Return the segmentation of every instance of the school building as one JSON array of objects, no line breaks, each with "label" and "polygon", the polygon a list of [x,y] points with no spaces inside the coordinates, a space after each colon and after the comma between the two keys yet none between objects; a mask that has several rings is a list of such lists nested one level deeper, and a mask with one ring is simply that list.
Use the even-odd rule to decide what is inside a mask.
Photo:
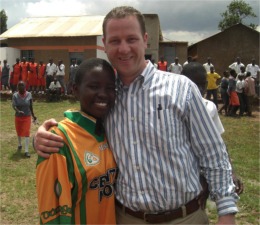
[{"label": "school building", "polygon": [[[70,16],[68,17],[48,17],[26,18],[0,35],[0,38],[5,40],[6,46],[9,48],[20,50],[20,58],[24,57],[28,60],[34,57],[36,62],[42,61],[48,63],[49,59],[52,58],[56,64],[60,58],[66,66],[66,76],[69,72],[69,66],[72,59],[76,59],[79,63],[84,59],[95,57],[107,59],[102,41],[102,23],[105,16]],[[162,54],[169,63],[173,62],[175,57],[178,56],[180,60],[184,62],[187,57],[188,42],[164,42],[162,33],[161,31],[159,18],[157,14],[144,14],[147,32],[148,32],[148,47],[145,54],[145,58],[150,59],[154,59],[156,63]],[[11,62],[7,62],[11,65]],[[13,60],[15,63],[15,58]]]},{"label": "school building", "polygon": [[224,71],[228,69],[228,66],[234,62],[238,56],[241,58],[241,62],[245,64],[245,66],[251,62],[252,58],[255,58],[257,64],[259,65],[259,47],[260,33],[256,30],[242,24],[237,24],[230,27],[225,30],[205,39],[198,42],[188,47],[188,54],[194,58],[201,63],[206,63],[208,57],[211,57],[213,63],[215,68],[216,72],[222,75]]}]

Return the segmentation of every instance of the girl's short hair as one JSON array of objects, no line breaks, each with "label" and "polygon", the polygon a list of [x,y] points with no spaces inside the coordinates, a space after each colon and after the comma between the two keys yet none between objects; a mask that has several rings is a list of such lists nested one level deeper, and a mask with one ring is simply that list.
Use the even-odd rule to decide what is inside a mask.
[{"label": "girl's short hair", "polygon": [[104,70],[108,72],[109,74],[113,75],[113,76],[115,80],[115,72],[113,68],[109,62],[103,59],[99,58],[92,58],[85,60],[78,66],[74,81],[74,82],[76,85],[80,85],[83,79],[84,75],[90,71],[94,68],[96,67],[100,67]]}]

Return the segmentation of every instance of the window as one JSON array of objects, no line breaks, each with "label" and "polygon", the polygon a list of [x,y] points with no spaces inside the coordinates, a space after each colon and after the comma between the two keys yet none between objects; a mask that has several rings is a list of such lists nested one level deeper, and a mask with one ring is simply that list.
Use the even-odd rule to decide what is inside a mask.
[{"label": "window", "polygon": [[21,53],[21,58],[25,57],[27,61],[30,61],[33,57],[34,59],[34,51],[32,50],[22,50]]}]

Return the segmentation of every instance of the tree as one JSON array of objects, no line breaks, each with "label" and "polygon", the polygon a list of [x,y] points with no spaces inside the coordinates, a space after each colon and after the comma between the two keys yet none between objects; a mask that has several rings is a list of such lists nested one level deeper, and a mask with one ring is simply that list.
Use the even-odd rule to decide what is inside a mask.
[{"label": "tree", "polygon": [[[228,28],[229,27],[239,23],[244,24],[243,20],[246,18],[251,17],[255,18],[256,17],[257,17],[252,8],[249,4],[246,3],[242,0],[234,0],[227,6],[227,10],[223,13],[221,15],[223,19],[219,22],[218,28],[222,31]],[[257,25],[252,23],[251,23],[247,26],[249,26],[254,29],[256,29]]]},{"label": "tree", "polygon": [[7,20],[8,18],[6,14],[5,10],[1,10],[0,13],[0,27],[1,25],[0,30],[0,34],[4,33],[7,29]]}]

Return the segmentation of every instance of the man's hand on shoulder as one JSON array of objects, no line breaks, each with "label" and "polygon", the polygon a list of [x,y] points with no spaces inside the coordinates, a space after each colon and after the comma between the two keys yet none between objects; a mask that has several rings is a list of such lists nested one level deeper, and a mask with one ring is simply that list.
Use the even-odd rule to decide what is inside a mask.
[{"label": "man's hand on shoulder", "polygon": [[52,126],[57,126],[58,123],[53,119],[49,119],[51,120],[46,120],[38,129],[33,139],[33,145],[38,155],[44,158],[49,158],[49,154],[52,153],[58,152],[60,147],[64,146],[63,145],[63,139],[59,136],[48,131]]}]

